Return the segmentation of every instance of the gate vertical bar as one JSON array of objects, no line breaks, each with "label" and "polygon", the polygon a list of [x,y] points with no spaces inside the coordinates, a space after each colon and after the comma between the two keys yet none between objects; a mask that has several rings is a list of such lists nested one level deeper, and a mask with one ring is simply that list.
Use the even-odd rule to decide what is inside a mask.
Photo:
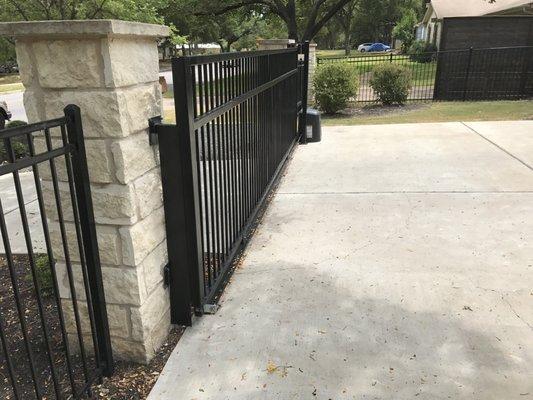
[{"label": "gate vertical bar", "polygon": [[309,73],[309,41],[307,41],[302,44],[302,52],[304,56],[303,81],[303,86],[301,92],[302,110],[300,115],[299,132],[300,140],[299,138],[301,144],[307,144],[307,136],[306,131],[307,115],[308,95]]},{"label": "gate vertical bar", "polygon": [[194,105],[195,98],[191,70],[189,58],[173,58],[173,76],[177,127],[162,131],[159,137],[166,228],[170,275],[171,323],[176,324],[192,325],[191,305],[199,312],[204,291],[203,260],[201,238],[197,160],[197,149],[194,126]]},{"label": "gate vertical bar", "polygon": [[463,91],[463,101],[466,101],[467,99],[468,85],[470,74],[472,59],[473,53],[473,49],[474,48],[470,47],[468,57],[468,62],[466,71],[465,80]]},{"label": "gate vertical bar", "polygon": [[83,248],[86,260],[89,289],[92,299],[91,306],[93,310],[98,349],[95,353],[97,365],[101,367],[104,376],[112,376],[114,369],[114,365],[109,330],[109,326],[103,285],[102,276],[91,195],[87,162],[80,111],[79,107],[70,104],[64,110],[67,123],[67,131],[69,140],[77,148],[72,154],[72,159],[77,203],[83,240]]}]

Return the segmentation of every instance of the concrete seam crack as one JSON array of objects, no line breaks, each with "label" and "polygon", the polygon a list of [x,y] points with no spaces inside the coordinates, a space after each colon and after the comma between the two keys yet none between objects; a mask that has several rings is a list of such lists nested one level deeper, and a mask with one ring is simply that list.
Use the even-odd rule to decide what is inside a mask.
[{"label": "concrete seam crack", "polygon": [[528,164],[524,161],[522,160],[494,142],[489,139],[462,121],[461,124],[463,125],[468,129],[502,151],[522,164],[529,169],[533,171],[533,167]]}]

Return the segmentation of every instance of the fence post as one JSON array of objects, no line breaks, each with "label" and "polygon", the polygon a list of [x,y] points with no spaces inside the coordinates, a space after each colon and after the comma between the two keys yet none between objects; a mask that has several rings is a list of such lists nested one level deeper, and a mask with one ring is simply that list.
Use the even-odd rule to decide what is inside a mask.
[{"label": "fence post", "polygon": [[300,144],[307,144],[307,136],[306,132],[308,97],[309,71],[309,41],[307,41],[302,44],[302,52],[304,56],[303,81],[303,86],[301,91],[302,109],[300,116],[299,130],[300,140],[299,139]]},{"label": "fence post", "polygon": [[468,59],[468,63],[466,71],[464,88],[463,91],[463,101],[466,101],[467,95],[469,78],[471,66],[473,51],[473,47],[470,47],[469,52]]},{"label": "fence post", "polygon": [[101,366],[104,376],[111,376],[114,371],[114,367],[106,305],[98,246],[90,186],[89,175],[79,106],[69,105],[63,110],[67,121],[66,125],[69,142],[75,145],[75,150],[72,154],[72,162],[77,205],[79,210],[80,225],[83,239],[82,243],[86,261],[89,292],[91,297],[89,305],[93,310],[96,335],[95,352],[97,365]]}]

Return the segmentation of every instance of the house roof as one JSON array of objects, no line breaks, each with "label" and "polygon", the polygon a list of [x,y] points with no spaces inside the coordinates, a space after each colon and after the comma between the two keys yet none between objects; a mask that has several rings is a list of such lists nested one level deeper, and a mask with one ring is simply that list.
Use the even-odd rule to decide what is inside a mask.
[{"label": "house roof", "polygon": [[429,7],[432,8],[439,19],[447,17],[476,16],[488,15],[528,4],[533,3],[533,0],[496,0],[492,3],[488,0],[432,0]]}]

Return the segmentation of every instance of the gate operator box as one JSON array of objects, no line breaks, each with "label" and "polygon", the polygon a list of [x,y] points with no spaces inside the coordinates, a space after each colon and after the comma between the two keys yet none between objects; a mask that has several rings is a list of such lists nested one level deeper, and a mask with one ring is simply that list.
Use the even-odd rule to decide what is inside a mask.
[{"label": "gate operator box", "polygon": [[306,126],[306,137],[308,143],[319,142],[321,141],[321,120],[319,111],[315,109],[309,108],[307,109]]}]

